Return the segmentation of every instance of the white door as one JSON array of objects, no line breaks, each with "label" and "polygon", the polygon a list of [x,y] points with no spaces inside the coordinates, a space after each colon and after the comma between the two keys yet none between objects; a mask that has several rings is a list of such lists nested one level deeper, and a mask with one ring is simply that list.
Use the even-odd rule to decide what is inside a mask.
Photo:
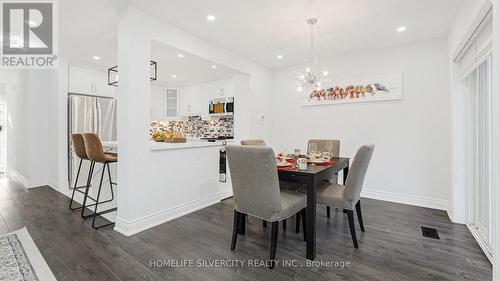
[{"label": "white door", "polygon": [[478,241],[487,252],[491,253],[491,206],[491,160],[490,156],[491,146],[491,120],[490,116],[491,110],[491,56],[488,56],[475,68],[466,76],[462,82],[462,89],[464,96],[466,125],[465,129],[466,137],[466,156],[467,161],[466,165],[466,178],[468,189],[468,214],[467,223]]}]

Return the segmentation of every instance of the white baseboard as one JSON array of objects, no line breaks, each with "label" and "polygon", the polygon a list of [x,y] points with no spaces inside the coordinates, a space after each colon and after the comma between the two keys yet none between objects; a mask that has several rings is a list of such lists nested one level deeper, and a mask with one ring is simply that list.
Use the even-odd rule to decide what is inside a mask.
[{"label": "white baseboard", "polygon": [[59,191],[59,184],[57,180],[52,179],[48,179],[48,185],[53,189],[57,191]]},{"label": "white baseboard", "polygon": [[29,179],[14,169],[8,167],[7,172],[7,176],[12,180],[20,184],[26,188],[32,188],[42,186],[51,185],[51,180],[49,179],[44,178],[34,179]]},{"label": "white baseboard", "polygon": [[116,219],[114,230],[126,236],[130,236],[153,227],[175,219],[190,213],[220,202],[220,195],[218,192],[217,194],[208,196],[204,198],[192,201],[175,207],[160,211],[156,213],[139,218],[131,221],[127,221],[118,217]]},{"label": "white baseboard", "polygon": [[461,216],[458,216],[454,213],[452,204],[450,202],[447,209],[447,212],[450,219],[453,223],[462,224],[466,224],[466,222],[465,217]]},{"label": "white baseboard", "polygon": [[430,198],[410,195],[395,193],[391,192],[368,189],[363,189],[361,193],[361,197],[369,198],[374,199],[404,204],[422,207],[448,211],[449,204],[448,200]]},{"label": "white baseboard", "polygon": [[489,259],[490,263],[493,263],[493,256],[489,248],[486,243],[481,237],[476,228],[470,224],[465,224],[468,226],[467,227],[477,242],[484,253],[487,257]]},{"label": "white baseboard", "polygon": [[8,168],[7,171],[7,176],[12,180],[20,184],[25,187],[28,187],[29,185],[29,180],[20,173],[15,170],[11,168]]}]

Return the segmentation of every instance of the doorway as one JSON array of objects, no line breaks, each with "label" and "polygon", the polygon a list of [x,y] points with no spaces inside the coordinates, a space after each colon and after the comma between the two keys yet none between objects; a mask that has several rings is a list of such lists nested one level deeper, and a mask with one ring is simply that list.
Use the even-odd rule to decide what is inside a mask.
[{"label": "doorway", "polygon": [[492,160],[491,156],[492,138],[491,96],[492,92],[492,22],[491,12],[486,16],[471,38],[469,46],[459,60],[455,61],[455,65],[459,79],[457,81],[460,98],[462,102],[460,107],[461,117],[460,121],[463,140],[462,152],[465,192],[466,198],[465,202],[466,206],[465,221],[469,229],[488,258],[492,261],[492,205]]},{"label": "doorway", "polygon": [[5,174],[6,152],[6,113],[5,98],[4,100],[5,94],[5,84],[0,83],[0,173],[2,176]]}]

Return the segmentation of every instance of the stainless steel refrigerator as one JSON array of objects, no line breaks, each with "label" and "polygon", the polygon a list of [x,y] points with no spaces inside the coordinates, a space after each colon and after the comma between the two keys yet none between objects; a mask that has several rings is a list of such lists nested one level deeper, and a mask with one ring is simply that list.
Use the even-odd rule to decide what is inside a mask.
[{"label": "stainless steel refrigerator", "polygon": [[[116,100],[112,98],[75,94],[70,93],[68,97],[68,179],[70,188],[73,188],[78,166],[78,159],[74,153],[72,144],[71,135],[75,133],[96,133],[102,141],[117,141],[116,110]],[[89,161],[84,161],[77,185],[82,186],[86,184],[89,167]]]}]

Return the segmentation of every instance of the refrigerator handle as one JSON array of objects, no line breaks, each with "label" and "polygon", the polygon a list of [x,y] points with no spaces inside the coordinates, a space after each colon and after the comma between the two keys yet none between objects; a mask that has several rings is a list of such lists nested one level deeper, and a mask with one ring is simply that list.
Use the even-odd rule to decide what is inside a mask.
[{"label": "refrigerator handle", "polygon": [[95,112],[94,110],[95,118],[94,117],[95,125],[95,132],[98,136],[99,135],[100,129],[100,118],[99,103],[98,98],[94,98],[95,106]]}]

